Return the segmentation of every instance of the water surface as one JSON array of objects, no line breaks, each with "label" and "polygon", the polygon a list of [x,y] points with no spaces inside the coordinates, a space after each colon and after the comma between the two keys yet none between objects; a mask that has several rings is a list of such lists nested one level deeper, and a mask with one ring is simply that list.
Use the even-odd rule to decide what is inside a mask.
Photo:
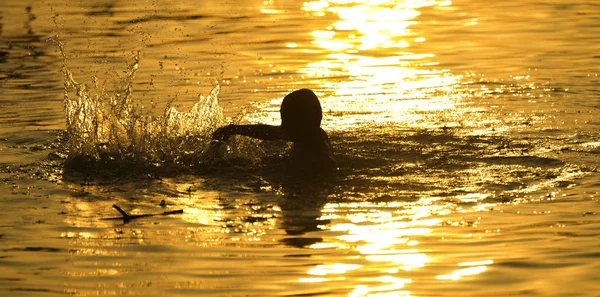
[{"label": "water surface", "polygon": [[[262,1],[224,2],[116,1],[23,3],[11,0],[0,3],[0,174],[2,178],[0,201],[0,293],[9,296],[101,295],[202,296],[597,296],[599,279],[598,159],[600,150],[598,137],[600,5],[584,1],[505,1],[482,4],[476,1]],[[285,177],[286,143],[262,143],[239,137],[214,150],[207,149],[211,131],[228,122],[279,124],[278,109],[284,95],[298,88],[312,88],[320,98],[325,114],[322,127],[330,134],[340,171],[334,180],[302,185]],[[126,222],[106,219],[120,216],[113,203],[132,214],[153,214],[182,209],[183,214],[142,218]]]}]

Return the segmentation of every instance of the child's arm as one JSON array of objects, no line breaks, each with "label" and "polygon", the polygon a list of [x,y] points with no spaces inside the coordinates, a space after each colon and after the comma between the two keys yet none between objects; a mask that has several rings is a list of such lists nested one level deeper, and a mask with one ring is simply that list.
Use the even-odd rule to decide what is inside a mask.
[{"label": "child's arm", "polygon": [[263,140],[277,140],[286,139],[285,135],[283,131],[280,126],[275,126],[262,124],[244,125],[236,125],[232,124],[219,128],[213,133],[212,138],[218,140],[227,140],[230,136],[235,135],[242,135]]}]

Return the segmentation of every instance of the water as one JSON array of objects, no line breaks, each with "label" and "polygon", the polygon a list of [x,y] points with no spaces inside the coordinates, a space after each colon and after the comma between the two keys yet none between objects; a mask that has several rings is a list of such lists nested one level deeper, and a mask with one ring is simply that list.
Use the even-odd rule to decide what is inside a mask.
[{"label": "water", "polygon": [[[584,1],[507,1],[482,4],[476,1],[269,1],[221,2],[116,1],[23,3],[11,0],[0,3],[0,160],[2,181],[0,228],[0,292],[4,296],[107,295],[200,296],[600,296],[598,169],[600,146],[598,138],[600,5]],[[288,144],[252,141],[241,137],[216,147],[208,143],[212,130],[228,122],[260,122],[277,124],[279,104],[284,95],[297,88],[313,88],[324,108],[323,128],[329,133],[340,170],[335,180],[303,185],[283,177]],[[153,214],[182,209],[184,214],[148,217],[128,221],[104,219],[119,217],[113,203],[131,214]]]}]

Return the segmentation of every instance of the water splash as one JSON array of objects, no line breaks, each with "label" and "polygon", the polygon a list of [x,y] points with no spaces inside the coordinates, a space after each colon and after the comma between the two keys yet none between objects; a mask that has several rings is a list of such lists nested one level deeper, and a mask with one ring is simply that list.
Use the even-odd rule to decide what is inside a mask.
[{"label": "water splash", "polygon": [[64,110],[66,119],[68,155],[67,165],[83,161],[90,162],[132,162],[142,166],[151,165],[157,167],[165,165],[180,165],[203,161],[216,151],[211,141],[211,133],[225,122],[222,110],[218,105],[220,86],[216,85],[207,96],[199,95],[198,100],[188,112],[175,109],[172,99],[168,104],[161,115],[155,115],[146,110],[141,102],[137,102],[133,96],[133,82],[140,63],[139,51],[133,58],[127,69],[125,77],[119,81],[115,90],[108,91],[99,83],[96,77],[92,77],[92,84],[79,83],[75,79],[73,73],[69,70],[63,44],[56,42],[63,58],[63,72],[65,76]]}]

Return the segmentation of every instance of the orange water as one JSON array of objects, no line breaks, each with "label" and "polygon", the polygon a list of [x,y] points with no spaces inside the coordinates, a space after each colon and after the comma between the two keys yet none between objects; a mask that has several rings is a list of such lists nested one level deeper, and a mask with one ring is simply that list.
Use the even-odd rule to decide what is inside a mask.
[{"label": "orange water", "polygon": [[[508,1],[484,3],[470,0],[448,1],[186,1],[72,2],[48,1],[28,4],[11,0],[0,3],[0,209],[0,296],[110,295],[184,296],[598,296],[600,279],[598,172],[600,146],[598,130],[600,6],[590,1]],[[202,153],[203,131],[163,117],[172,106],[183,116],[201,114],[191,107],[217,87],[220,91],[216,98],[227,121],[278,123],[278,108],[284,95],[297,88],[312,88],[320,98],[325,112],[323,127],[329,133],[340,169],[334,180],[317,184],[294,184],[282,176],[287,145],[236,139],[220,153],[218,165],[187,157]],[[66,130],[69,122],[90,124],[93,114],[98,127],[121,127],[137,119],[147,124],[129,130],[153,140],[142,144],[110,131],[84,145],[108,145],[118,160],[133,152],[160,151],[154,155],[145,154],[115,169],[64,168],[64,161],[73,155],[82,130]],[[128,107],[129,113],[90,112],[82,116],[64,111],[65,90],[69,100],[102,105],[102,112]],[[137,219],[129,222],[103,219],[120,216],[112,207],[113,203],[135,215],[182,209],[182,214]],[[175,124],[194,139],[193,146],[160,129]],[[110,106],[110,98],[130,86],[132,101]],[[89,88],[83,94],[65,83],[64,68],[70,72],[74,81]],[[203,118],[218,119],[222,111],[211,106]],[[136,56],[140,59],[135,76],[128,81]],[[200,121],[210,131],[220,121]],[[64,44],[64,60],[55,42]],[[169,170],[146,169],[157,164]]]}]

